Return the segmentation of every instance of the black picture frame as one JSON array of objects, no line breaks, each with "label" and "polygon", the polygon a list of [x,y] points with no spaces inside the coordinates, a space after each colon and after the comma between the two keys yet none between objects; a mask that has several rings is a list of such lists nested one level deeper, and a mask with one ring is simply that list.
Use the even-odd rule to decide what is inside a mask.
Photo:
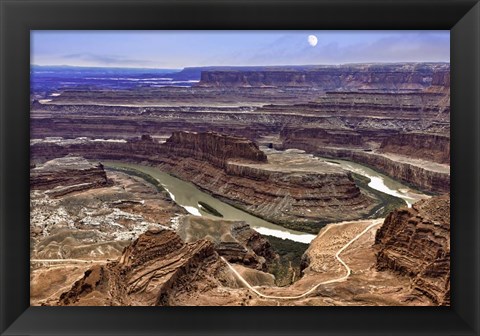
[{"label": "black picture frame", "polygon": [[[480,3],[470,0],[375,1],[351,0],[329,1],[204,1],[64,0],[0,0],[1,48],[1,150],[0,301],[0,332],[4,335],[359,335],[479,335],[480,305],[479,277],[480,243],[479,201],[480,65]],[[29,75],[30,59],[29,36],[32,29],[303,29],[447,29],[451,31],[451,162],[452,246],[451,307],[290,307],[153,307],[29,307]]]}]

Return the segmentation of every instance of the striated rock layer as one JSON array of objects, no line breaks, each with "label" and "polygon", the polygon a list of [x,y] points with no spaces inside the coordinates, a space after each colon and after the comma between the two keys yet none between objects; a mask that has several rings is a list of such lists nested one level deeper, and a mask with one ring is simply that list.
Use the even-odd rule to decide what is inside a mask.
[{"label": "striated rock layer", "polygon": [[71,156],[54,159],[43,164],[33,167],[30,171],[30,186],[32,190],[47,190],[51,196],[61,196],[76,191],[86,190],[91,188],[107,186],[108,182],[106,174],[101,164],[96,165],[89,162],[85,159],[81,157]]},{"label": "striated rock layer", "polygon": [[409,133],[399,134],[384,139],[380,147],[380,151],[405,155],[411,157],[424,159],[440,163],[450,164],[450,137],[441,135],[433,134]]},{"label": "striated rock layer", "polygon": [[168,230],[149,230],[125,249],[119,261],[111,262],[105,265],[97,265],[85,272],[84,276],[73,285],[71,289],[61,295],[58,304],[63,305],[139,305],[143,306],[162,305],[168,305],[170,296],[185,286],[193,286],[200,281],[207,287],[209,282],[218,283],[211,271],[223,266],[211,242],[204,240],[185,244],[175,232]]},{"label": "striated rock layer", "polygon": [[267,162],[267,157],[258,147],[255,143],[245,138],[232,136],[213,132],[202,133],[184,132],[175,132],[167,140],[163,146],[184,157],[189,157],[209,162],[219,167],[223,168],[227,165],[227,160],[232,159],[236,159],[254,162]]},{"label": "striated rock layer", "polygon": [[[147,231],[126,247],[118,260],[89,268],[79,280],[59,297],[52,305],[99,306],[157,306],[180,305],[215,305],[218,299],[223,306],[231,302],[238,306],[241,299],[248,294],[245,290],[238,293],[233,292],[240,287],[224,260],[220,256],[231,262],[238,262],[237,268],[250,278],[260,280],[259,284],[273,283],[274,277],[267,273],[254,269],[256,265],[249,261],[264,258],[252,251],[263,252],[268,251],[265,257],[275,259],[276,255],[270,248],[265,240],[247,226],[240,226],[235,223],[225,226],[221,223],[224,229],[229,230],[237,239],[237,248],[225,250],[225,242],[212,242],[212,237],[198,238],[201,233],[189,223],[183,232],[190,241],[184,242],[180,236],[172,230],[162,229],[151,229]],[[200,223],[201,231],[208,229],[206,225]],[[206,224],[211,223],[211,219],[206,219]]]},{"label": "striated rock layer", "polygon": [[450,305],[450,197],[446,195],[416,202],[412,207],[395,210],[385,220],[381,228],[377,231],[375,239],[375,246],[378,250],[376,266],[377,270],[389,270],[411,278],[412,294],[410,299],[414,300],[425,295],[438,305]]},{"label": "striated rock layer", "polygon": [[[60,142],[37,142],[31,146],[32,158],[41,160],[67,153],[81,154],[88,158],[142,162],[158,166],[178,177],[192,182],[228,203],[267,220],[297,229],[306,224],[311,232],[316,232],[325,222],[360,218],[368,215],[376,202],[360,192],[350,173],[324,163],[316,162],[312,165],[307,162],[298,162],[298,158],[275,154],[268,157],[254,144],[248,140],[233,137],[228,141],[222,136],[209,133],[192,134],[184,132],[173,136],[162,145],[148,136],[124,142],[102,142],[85,140]],[[227,151],[214,144],[217,139],[221,140],[220,145],[227,141],[227,147],[233,151]]]}]

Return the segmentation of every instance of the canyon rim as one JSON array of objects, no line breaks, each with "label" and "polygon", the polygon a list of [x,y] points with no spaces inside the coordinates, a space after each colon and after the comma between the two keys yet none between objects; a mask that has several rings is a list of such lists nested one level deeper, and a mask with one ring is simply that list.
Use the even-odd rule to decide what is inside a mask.
[{"label": "canyon rim", "polygon": [[[168,32],[86,32],[33,32],[30,104],[30,304],[40,306],[450,306],[450,75],[448,31],[331,32]],[[80,36],[88,36],[92,43],[78,44]],[[127,41],[137,48],[126,49],[120,45]],[[306,37],[318,37],[313,45]]]}]

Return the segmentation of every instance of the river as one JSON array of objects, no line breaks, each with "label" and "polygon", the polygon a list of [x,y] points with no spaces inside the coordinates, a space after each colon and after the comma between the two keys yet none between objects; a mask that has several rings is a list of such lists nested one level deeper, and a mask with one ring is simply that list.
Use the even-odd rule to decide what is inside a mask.
[{"label": "river", "polygon": [[269,222],[238,209],[215,198],[207,193],[202,191],[192,183],[184,181],[166,173],[154,167],[140,165],[136,164],[104,161],[103,163],[106,167],[121,168],[129,168],[137,170],[147,174],[158,180],[162,186],[166,189],[170,196],[176,203],[184,208],[191,214],[197,216],[205,216],[213,218],[218,218],[204,211],[198,202],[203,202],[211,206],[223,215],[223,219],[232,220],[241,220],[246,222],[259,233],[284,239],[289,239],[298,242],[309,244],[317,235],[310,234],[288,229],[278,225]]},{"label": "river", "polygon": [[[403,199],[407,203],[408,207],[419,200],[430,197],[421,192],[403,184],[402,183],[376,171],[360,164],[345,160],[325,158],[306,153],[304,150],[298,149],[287,149],[285,152],[295,153],[306,156],[313,160],[319,160],[328,164],[337,165],[344,169],[369,178],[371,182],[367,183],[369,187],[384,193],[390,195]],[[280,151],[273,149],[269,149],[261,147],[266,152],[275,153]]]},{"label": "river", "polygon": [[[285,228],[281,226],[271,223],[234,207],[217,199],[200,189],[192,183],[184,181],[166,173],[154,167],[128,163],[112,162],[104,162],[106,167],[135,169],[151,176],[158,180],[161,185],[165,188],[175,202],[184,208],[191,214],[195,216],[205,216],[213,218],[218,218],[205,211],[199,203],[200,202],[206,203],[222,214],[224,219],[231,220],[241,220],[246,222],[254,229],[262,234],[309,244],[316,236],[316,235],[301,232]],[[317,158],[320,160],[324,160],[332,164],[340,165],[342,168],[370,178],[369,186],[374,189],[404,199],[409,207],[413,203],[420,199],[428,197],[394,180],[367,167],[348,161]]]},{"label": "river", "polygon": [[418,200],[430,197],[401,183],[368,167],[350,161],[331,159],[323,159],[338,164],[344,169],[369,178],[370,180],[368,186],[381,192],[403,199],[409,207]]}]

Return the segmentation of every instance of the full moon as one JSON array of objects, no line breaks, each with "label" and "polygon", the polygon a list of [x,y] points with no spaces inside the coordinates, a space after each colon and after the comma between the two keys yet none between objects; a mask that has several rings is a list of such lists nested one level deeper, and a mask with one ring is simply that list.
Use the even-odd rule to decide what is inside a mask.
[{"label": "full moon", "polygon": [[309,35],[308,37],[308,41],[309,45],[313,47],[317,45],[318,41],[317,37],[314,35]]}]

